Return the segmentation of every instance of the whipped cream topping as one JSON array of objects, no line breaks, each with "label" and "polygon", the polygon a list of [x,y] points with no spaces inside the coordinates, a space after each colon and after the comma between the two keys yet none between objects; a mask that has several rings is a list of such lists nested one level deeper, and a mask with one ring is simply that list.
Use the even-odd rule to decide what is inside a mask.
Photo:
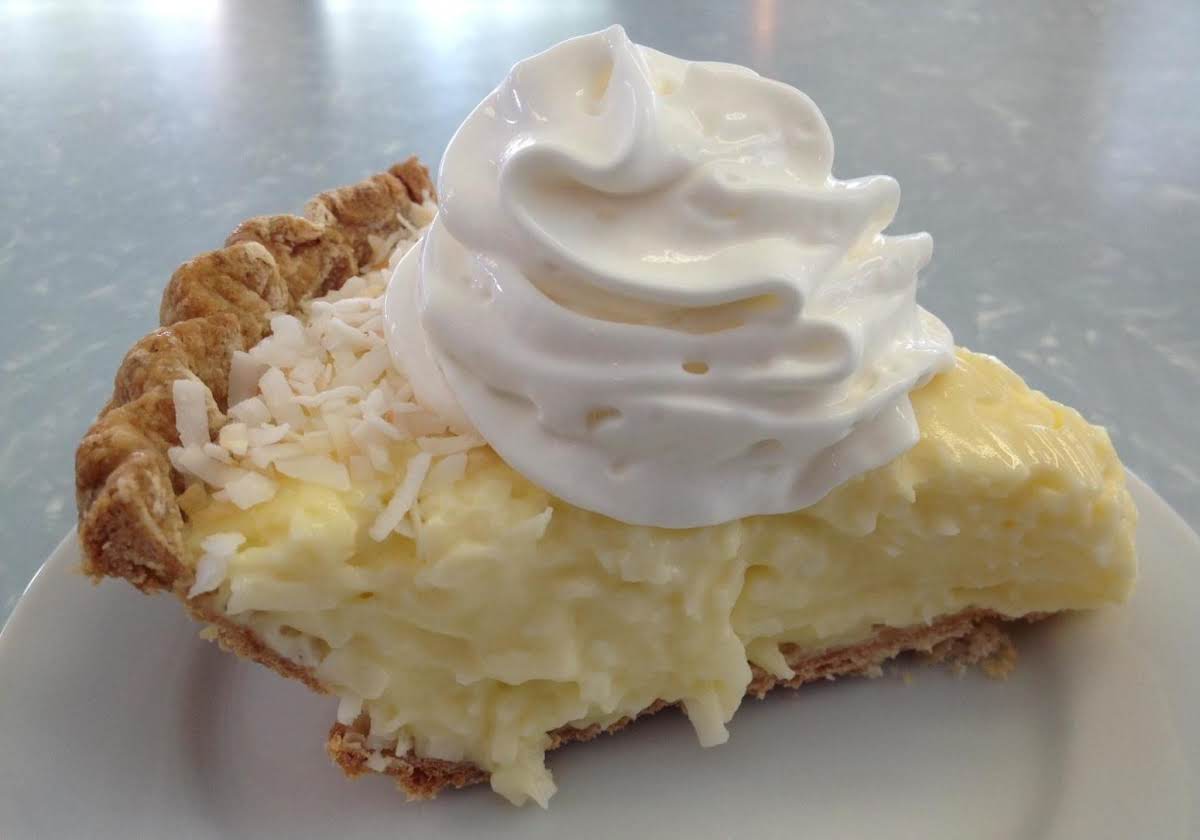
[{"label": "whipped cream topping", "polygon": [[944,325],[914,302],[918,273],[931,256],[929,235],[883,236],[898,207],[899,185],[885,176],[842,181],[831,177],[834,144],[816,104],[798,90],[735,65],[684,61],[632,43],[619,25],[605,31],[572,39],[517,64],[505,81],[472,112],[449,143],[439,174],[440,210],[424,240],[397,265],[384,305],[389,348],[422,402],[461,433],[478,432],[517,472],[574,505],[629,523],[681,528],[804,509],[848,479],[893,460],[919,438],[908,393],[953,362],[953,339]]}]

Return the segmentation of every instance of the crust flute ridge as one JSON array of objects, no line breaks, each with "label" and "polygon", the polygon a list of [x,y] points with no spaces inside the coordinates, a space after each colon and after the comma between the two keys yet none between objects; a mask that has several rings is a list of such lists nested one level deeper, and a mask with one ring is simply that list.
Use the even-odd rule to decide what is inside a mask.
[{"label": "crust flute ridge", "polygon": [[307,203],[303,214],[254,217],[237,226],[223,247],[188,260],[173,273],[162,296],[159,328],[134,344],[116,373],[112,397],[84,436],[76,452],[76,496],[83,571],[95,580],[105,577],[123,578],[145,593],[168,591],[178,597],[195,618],[213,626],[221,646],[324,692],[324,688],[312,672],[272,652],[256,635],[217,612],[210,597],[185,598],[195,573],[186,561],[183,537],[184,519],[176,496],[185,486],[168,461],[167,449],[178,444],[172,390],[176,379],[200,380],[209,392],[209,429],[215,431],[224,423],[232,353],[249,349],[270,332],[269,315],[276,312],[297,314],[303,301],[335,289],[369,265],[372,237],[385,238],[402,227],[401,216],[412,224],[416,205],[437,195],[427,169],[413,157],[359,183],[320,194]]},{"label": "crust flute ridge", "polygon": [[[129,350],[116,374],[112,397],[82,439],[76,453],[76,496],[83,571],[96,582],[105,577],[122,578],[144,593],[171,592],[225,650],[260,663],[323,694],[327,689],[311,670],[277,654],[252,632],[217,611],[212,595],[185,597],[195,578],[184,548],[184,517],[177,499],[185,483],[168,461],[167,449],[178,444],[172,390],[177,379],[199,380],[207,387],[210,431],[217,431],[225,420],[232,352],[248,350],[270,332],[269,316],[280,311],[296,315],[305,301],[333,290],[370,265],[373,237],[385,238],[414,218],[413,207],[437,196],[428,172],[414,157],[358,183],[320,194],[307,203],[303,214],[254,217],[235,227],[223,247],[188,260],[175,271],[163,292],[159,326]],[[816,654],[783,648],[794,677],[781,680],[755,667],[746,694],[760,698],[776,687],[795,687],[817,679],[870,672],[904,651],[918,650],[966,664],[983,662],[999,672],[1011,667],[1015,654],[1001,628],[1001,616],[981,610],[970,610],[907,629],[882,628],[866,643]],[[385,751],[385,772],[412,798],[428,799],[442,790],[486,781],[487,773],[475,765]],[[368,772],[364,725],[335,724],[328,735],[328,753],[349,777]],[[637,719],[673,705],[660,700],[638,714],[607,727],[563,728],[551,733],[551,748],[622,729]]]}]

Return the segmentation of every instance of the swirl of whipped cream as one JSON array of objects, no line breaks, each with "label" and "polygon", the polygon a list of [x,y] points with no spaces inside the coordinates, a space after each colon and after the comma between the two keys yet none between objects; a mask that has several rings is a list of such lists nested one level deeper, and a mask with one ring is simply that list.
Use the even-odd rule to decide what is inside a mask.
[{"label": "swirl of whipped cream", "polygon": [[887,176],[842,181],[832,178],[833,141],[821,112],[803,92],[739,66],[680,60],[632,43],[616,25],[606,31],[571,39],[516,65],[506,80],[473,111],[449,143],[439,175],[440,209],[428,235],[396,268],[385,305],[392,355],[409,376],[417,397],[461,430],[475,429],[517,472],[570,503],[629,523],[682,528],[802,509],[848,479],[892,460],[918,440],[908,392],[952,363],[953,340],[943,324],[915,303],[917,273],[931,258],[929,235],[884,236],[899,204],[899,185]]}]

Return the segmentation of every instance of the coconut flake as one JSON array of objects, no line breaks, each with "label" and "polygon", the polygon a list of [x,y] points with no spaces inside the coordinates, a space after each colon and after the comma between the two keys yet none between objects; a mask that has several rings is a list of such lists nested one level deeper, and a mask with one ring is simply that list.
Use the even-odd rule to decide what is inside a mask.
[{"label": "coconut flake", "polygon": [[246,454],[249,444],[248,426],[243,422],[233,422],[227,424],[220,429],[218,435],[218,444],[234,456],[242,456]]},{"label": "coconut flake", "polygon": [[284,439],[290,431],[290,424],[274,425],[267,422],[257,428],[252,428],[247,431],[248,444],[252,447],[263,447],[278,443]]},{"label": "coconut flake", "polygon": [[245,474],[246,470],[220,462],[206,455],[201,446],[191,446],[187,447],[171,447],[168,451],[168,458],[172,465],[180,472],[204,481],[212,486],[220,488]]},{"label": "coconut flake", "polygon": [[333,450],[333,446],[331,436],[327,430],[309,432],[304,434],[300,437],[299,442],[306,452],[310,454],[329,455]]},{"label": "coconut flake", "polygon": [[[329,352],[335,372],[334,379],[341,385],[346,378],[346,373],[355,363],[358,357],[351,350],[334,347]],[[371,384],[369,383],[344,383],[348,384]]]},{"label": "coconut flake", "polygon": [[316,385],[312,382],[293,379],[289,378],[289,383],[292,387],[295,395],[292,400],[298,404],[301,398],[309,398],[316,395],[317,391]]},{"label": "coconut flake", "polygon": [[188,599],[217,589],[225,578],[230,557],[224,556],[203,555],[197,562],[195,579],[187,594]]},{"label": "coconut flake", "polygon": [[188,599],[217,589],[225,578],[229,560],[235,555],[237,550],[245,541],[244,535],[234,532],[222,532],[210,535],[201,542],[202,554],[197,562],[196,577],[187,594]]},{"label": "coconut flake", "polygon": [[[239,350],[232,354],[228,392],[228,400],[231,407],[236,407],[244,401],[255,397],[257,393],[257,383],[268,367],[249,354]],[[233,408],[229,411],[233,415]]]},{"label": "coconut flake", "polygon": [[243,534],[236,532],[218,532],[205,537],[201,542],[201,547],[204,552],[215,555],[233,556],[241,545],[245,543],[245,538]]},{"label": "coconut flake", "polygon": [[432,466],[421,488],[421,494],[439,492],[448,488],[465,476],[467,462],[467,455],[463,452],[458,452],[440,459]]},{"label": "coconut flake", "polygon": [[295,365],[287,375],[294,388],[301,385],[310,386],[315,386],[316,380],[323,373],[324,365],[320,359],[314,358],[307,358]]},{"label": "coconut flake", "polygon": [[437,205],[428,189],[422,197],[422,202],[414,207],[410,211],[414,218],[416,224],[423,228],[431,223],[437,212]]},{"label": "coconut flake", "polygon": [[382,773],[386,771],[390,764],[390,759],[381,752],[375,751],[370,753],[364,763],[367,768],[377,773]]},{"label": "coconut flake", "polygon": [[305,424],[305,416],[303,410],[293,402],[294,393],[283,372],[278,367],[272,367],[258,380],[265,404],[277,422],[288,424],[297,429]]},{"label": "coconut flake", "polygon": [[239,508],[245,510],[270,500],[276,493],[276,483],[266,476],[259,473],[247,471],[244,475],[229,482],[217,495],[221,496],[221,500],[229,501]]},{"label": "coconut flake", "polygon": [[363,704],[362,698],[348,692],[340,698],[336,715],[338,722],[347,725],[351,725],[361,713]]},{"label": "coconut flake", "polygon": [[387,473],[392,471],[392,465],[387,447],[374,443],[367,443],[364,446],[368,459],[376,471]]},{"label": "coconut flake", "polygon": [[175,422],[181,445],[185,447],[202,445],[211,441],[209,429],[207,399],[208,389],[198,379],[178,379],[173,382],[172,390],[175,412]]},{"label": "coconut flake", "polygon": [[330,305],[330,310],[342,319],[350,319],[368,312],[375,302],[375,298],[366,296],[339,299]]},{"label": "coconut flake", "polygon": [[389,401],[385,382],[381,382],[378,386],[371,390],[363,404],[364,411],[376,414],[381,414],[387,410]]},{"label": "coconut flake", "polygon": [[213,443],[209,442],[202,445],[201,450],[211,458],[222,463],[233,465],[233,459],[229,451],[217,443]]},{"label": "coconut flake", "polygon": [[432,456],[428,453],[422,452],[412,457],[408,462],[404,479],[397,488],[384,510],[377,518],[369,530],[369,535],[376,541],[381,541],[394,531],[416,500],[422,483],[430,467]]},{"label": "coconut flake", "polygon": [[293,347],[298,349],[304,347],[307,343],[303,324],[295,317],[289,314],[278,314],[270,317],[270,323],[272,335],[280,345]]},{"label": "coconut flake", "polygon": [[[229,409],[229,415],[236,420],[240,421],[251,427],[259,426],[270,422],[271,418],[270,412],[263,400],[257,396],[252,396],[236,403]],[[261,373],[254,381],[257,389],[257,383],[261,377]]]},{"label": "coconut flake", "polygon": [[362,387],[354,385],[346,385],[320,391],[311,396],[298,396],[293,398],[297,404],[307,407],[318,407],[330,401],[356,399],[362,399],[365,393]]},{"label": "coconut flake", "polygon": [[342,285],[341,289],[334,292],[329,296],[333,301],[343,300],[351,297],[361,297],[366,290],[366,283],[364,279],[360,274],[349,279]]},{"label": "coconut flake", "polygon": [[300,362],[287,372],[288,380],[294,390],[302,394],[311,395],[317,393],[317,378],[325,371],[325,363],[319,359],[309,358]]},{"label": "coconut flake", "polygon": [[413,512],[410,510],[408,515],[397,524],[394,532],[409,539],[416,539],[416,531],[411,520]]},{"label": "coconut flake", "polygon": [[437,435],[445,432],[447,428],[445,421],[435,415],[423,410],[418,412],[405,415],[402,419],[410,434],[416,437]]},{"label": "coconut flake", "polygon": [[381,416],[374,414],[365,414],[362,421],[373,430],[379,433],[385,437],[397,441],[405,439],[409,436],[403,430],[385,420]]},{"label": "coconut flake", "polygon": [[538,541],[544,536],[553,515],[553,507],[547,506],[541,513],[520,522],[512,527],[512,535],[523,540]]},{"label": "coconut flake", "polygon": [[728,740],[729,734],[724,723],[724,715],[715,692],[708,692],[695,697],[684,699],[683,704],[685,712],[694,728],[701,746],[710,747],[724,743]]},{"label": "coconut flake", "polygon": [[321,391],[329,390],[333,375],[333,368],[331,364],[326,363],[322,365],[322,370],[316,381],[317,388]]},{"label": "coconut flake", "polygon": [[376,346],[376,342],[372,340],[373,336],[365,333],[338,317],[331,317],[328,321],[325,332],[326,346],[331,348],[336,347],[367,351]]},{"label": "coconut flake", "polygon": [[297,443],[278,443],[270,445],[254,447],[252,446],[248,453],[248,457],[253,464],[261,469],[265,469],[269,464],[280,459],[294,458],[306,455],[303,447]]},{"label": "coconut flake", "polygon": [[417,443],[420,448],[435,455],[447,455],[465,451],[482,445],[482,440],[474,436],[468,435],[456,435],[452,436],[433,437],[427,436],[417,438]]},{"label": "coconut flake", "polygon": [[348,411],[335,411],[331,405],[330,410],[321,412],[321,419],[329,433],[333,448],[343,461],[353,456],[354,444],[349,434],[348,424],[345,415]]},{"label": "coconut flake", "polygon": [[324,486],[340,491],[350,490],[351,485],[347,467],[324,455],[301,455],[301,456],[276,460],[274,466],[280,473],[299,480]]},{"label": "coconut flake", "polygon": [[352,384],[367,385],[380,377],[391,364],[389,353],[386,347],[380,346],[369,351],[356,361],[346,374],[346,380]]},{"label": "coconut flake", "polygon": [[263,340],[250,351],[250,355],[257,361],[270,367],[289,368],[295,365],[311,352],[307,346],[288,343],[271,336]]}]

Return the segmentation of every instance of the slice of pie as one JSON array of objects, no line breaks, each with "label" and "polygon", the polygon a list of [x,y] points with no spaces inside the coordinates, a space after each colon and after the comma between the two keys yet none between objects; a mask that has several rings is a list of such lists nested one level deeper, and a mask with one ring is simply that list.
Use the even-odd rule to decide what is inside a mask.
[{"label": "slice of pie", "polygon": [[[386,772],[413,798],[487,780],[510,801],[546,803],[555,788],[543,758],[563,742],[587,740],[669,706],[682,708],[705,746],[719,744],[743,697],[841,675],[878,673],[878,665],[908,650],[1005,671],[1014,661],[1003,623],[1122,602],[1135,580],[1134,507],[1106,432],[1027,386],[998,360],[963,349],[908,394],[919,437],[897,457],[839,480],[819,500],[791,512],[741,516],[687,528],[632,523],[569,502],[531,480],[479,434],[421,396],[390,352],[384,294],[435,219],[435,190],[424,167],[412,159],[357,185],[319,195],[303,216],[256,217],[240,225],[221,248],[181,265],[164,292],[160,328],[133,347],[117,374],[112,400],[82,441],[77,456],[79,531],[87,574],[123,578],[144,592],[170,591],[223,647],[340,699],[328,751],[347,774]],[[586,417],[588,431],[610,418],[602,409]],[[769,460],[783,442],[750,453]]]}]

